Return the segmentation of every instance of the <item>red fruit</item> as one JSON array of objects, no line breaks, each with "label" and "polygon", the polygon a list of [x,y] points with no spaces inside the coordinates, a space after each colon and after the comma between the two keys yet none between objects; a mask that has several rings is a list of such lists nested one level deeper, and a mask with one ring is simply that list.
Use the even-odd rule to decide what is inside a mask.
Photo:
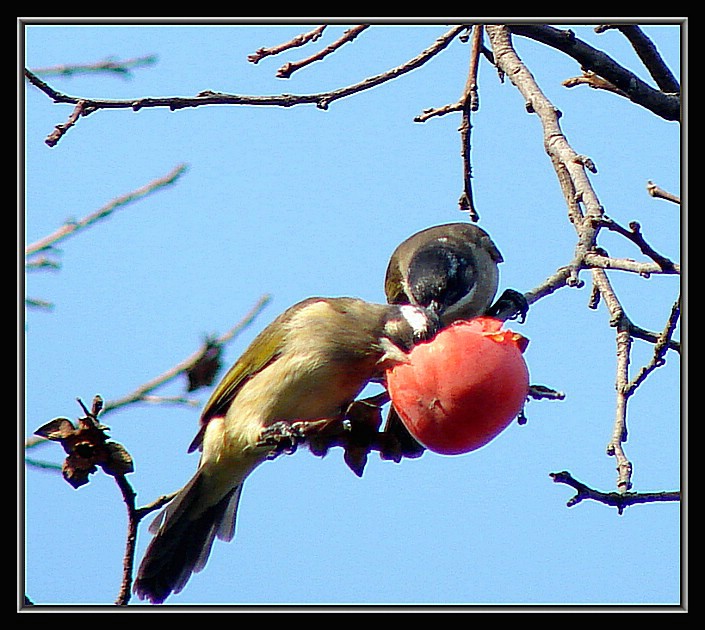
[{"label": "red fruit", "polygon": [[409,362],[396,365],[387,371],[387,387],[393,404],[410,433],[425,447],[434,452],[448,455],[466,453],[485,445],[506,428],[521,411],[528,393],[529,379],[528,370],[522,354],[529,341],[517,333],[503,329],[501,321],[487,317],[478,317],[471,320],[457,322],[442,330],[431,340],[415,347],[409,354]]}]

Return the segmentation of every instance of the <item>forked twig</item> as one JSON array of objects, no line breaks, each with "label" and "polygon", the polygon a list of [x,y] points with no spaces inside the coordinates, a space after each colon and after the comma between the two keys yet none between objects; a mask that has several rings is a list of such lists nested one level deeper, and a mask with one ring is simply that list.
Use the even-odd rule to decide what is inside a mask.
[{"label": "forked twig", "polygon": [[290,49],[302,46],[310,42],[315,41],[321,37],[327,25],[321,25],[306,33],[301,34],[286,42],[269,48],[263,47],[257,49],[255,53],[248,55],[247,60],[256,65],[262,59],[268,56],[273,56]]},{"label": "forked twig", "polygon": [[307,104],[314,104],[320,109],[326,109],[335,101],[372,88],[397,78],[422,66],[444,49],[467,27],[462,25],[451,27],[446,33],[437,38],[435,42],[415,57],[396,67],[353,84],[327,92],[297,95],[287,94],[260,96],[243,95],[224,93],[206,89],[191,97],[143,97],[135,99],[114,99],[79,97],[68,95],[58,91],[26,68],[25,76],[29,82],[43,92],[56,103],[77,105],[79,101],[84,101],[83,110],[92,112],[105,109],[130,109],[137,111],[147,108],[165,107],[173,111],[188,108],[216,105],[227,105],[270,106],[289,107]]},{"label": "forked twig", "polygon": [[623,514],[625,508],[633,504],[660,502],[671,502],[680,500],[680,491],[660,492],[634,493],[605,492],[596,490],[577,480],[567,470],[549,474],[555,483],[561,483],[569,486],[576,490],[576,494],[567,502],[567,507],[572,507],[584,500],[593,500],[617,508],[619,515]]},{"label": "forked twig", "polygon": [[369,25],[360,25],[346,30],[340,38],[322,50],[308,57],[296,62],[288,62],[278,69],[276,76],[279,78],[289,78],[294,72],[315,62],[323,59],[334,52],[343,45],[355,39],[358,35],[369,27]]}]

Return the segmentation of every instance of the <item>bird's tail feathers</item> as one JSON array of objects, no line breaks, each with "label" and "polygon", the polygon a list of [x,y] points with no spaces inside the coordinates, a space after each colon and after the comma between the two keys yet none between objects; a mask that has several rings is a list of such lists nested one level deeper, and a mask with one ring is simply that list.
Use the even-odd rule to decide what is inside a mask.
[{"label": "bird's tail feathers", "polygon": [[180,592],[192,574],[205,568],[215,536],[224,541],[229,541],[234,537],[236,514],[242,487],[242,482],[233,488],[215,504],[203,508],[204,478],[199,471],[153,521],[148,530],[155,535],[148,547],[138,571],[133,590],[138,597],[149,600],[153,603],[161,603],[172,593]]}]

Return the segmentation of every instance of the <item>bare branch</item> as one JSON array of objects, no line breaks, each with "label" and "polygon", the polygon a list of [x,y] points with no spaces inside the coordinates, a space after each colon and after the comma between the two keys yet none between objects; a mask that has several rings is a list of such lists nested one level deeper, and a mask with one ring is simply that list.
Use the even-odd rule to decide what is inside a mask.
[{"label": "bare branch", "polygon": [[576,479],[566,470],[549,475],[555,483],[563,483],[573,488],[578,492],[567,503],[567,507],[572,507],[586,499],[600,502],[606,505],[617,507],[620,516],[626,507],[637,504],[659,502],[671,502],[680,500],[680,492],[676,491],[669,492],[637,493],[602,492],[591,488]]},{"label": "bare branch", "polygon": [[617,270],[635,273],[647,278],[652,274],[680,274],[680,267],[677,263],[672,263],[672,267],[665,269],[658,263],[638,262],[632,259],[624,258],[615,258],[595,253],[589,252],[584,254],[583,258],[584,268],[596,268]]},{"label": "bare branch", "polygon": [[636,328],[626,314],[604,271],[600,269],[593,269],[593,282],[596,290],[604,300],[610,314],[610,325],[617,329],[616,343],[617,366],[615,387],[617,394],[615,421],[612,436],[607,447],[607,454],[617,459],[618,480],[617,484],[620,492],[627,492],[631,487],[632,463],[627,459],[622,446],[627,439],[627,406],[629,398],[652,371],[665,363],[665,356],[680,314],[680,299],[674,304],[664,330],[655,340],[653,358],[638,374],[633,380],[629,380],[629,368],[632,340]]},{"label": "bare branch", "polygon": [[608,81],[591,71],[584,71],[582,75],[564,80],[562,83],[563,86],[569,88],[575,87],[581,85],[586,85],[594,89],[599,89],[611,92],[625,97],[628,95]]},{"label": "bare branch", "polygon": [[138,111],[144,108],[166,107],[173,111],[186,108],[215,105],[241,105],[289,107],[306,104],[314,104],[321,109],[327,109],[332,102],[372,88],[401,76],[423,65],[448,46],[454,38],[468,27],[462,25],[453,27],[417,56],[402,64],[383,73],[370,77],[352,85],[327,92],[303,95],[284,94],[269,96],[254,96],[229,94],[207,90],[202,91],[194,97],[145,97],[124,100],[77,97],[64,94],[53,88],[29,70],[25,68],[25,76],[31,84],[38,88],[56,103],[77,105],[80,100],[84,102],[84,109],[92,112],[101,109],[130,109]]},{"label": "bare branch", "polygon": [[141,508],[136,508],[136,494],[125,475],[116,475],[115,479],[122,494],[127,510],[128,522],[125,553],[123,559],[123,575],[120,589],[115,605],[127,605],[131,597],[135,553],[138,527],[142,519],[152,512],[160,508],[172,499],[177,493],[162,496],[150,504]]},{"label": "bare branch", "polygon": [[346,43],[353,41],[361,32],[369,28],[369,25],[360,25],[346,30],[340,38],[322,50],[306,58],[296,62],[288,62],[281,67],[277,72],[276,76],[279,78],[288,78],[296,71],[310,64],[323,59],[334,52]]},{"label": "bare branch", "polygon": [[315,41],[321,37],[327,25],[321,25],[307,33],[301,34],[295,37],[291,40],[282,44],[268,48],[263,47],[258,49],[255,53],[248,55],[247,60],[256,65],[262,59],[268,56],[273,56],[287,50],[305,45],[306,43]]},{"label": "bare branch", "polygon": [[641,231],[641,227],[639,223],[635,221],[629,222],[629,229],[626,229],[610,218],[603,216],[601,220],[603,226],[612,231],[617,232],[637,245],[642,253],[652,259],[664,273],[679,273],[680,269],[679,265],[655,251],[646,241]]},{"label": "bare branch", "polygon": [[[156,389],[180,376],[199,362],[204,355],[205,345],[185,359],[181,361],[165,372],[142,385],[132,392],[119,399],[105,402],[104,414],[124,406],[138,402],[154,402],[148,395]],[[247,314],[234,326],[222,335],[211,342],[221,346],[226,343],[252,323],[270,301],[272,296],[264,294]]]},{"label": "bare branch", "polygon": [[524,296],[529,305],[535,303],[540,299],[549,295],[561,288],[568,285],[568,281],[571,274],[571,269],[566,266],[559,269],[543,282],[536,287],[525,293]]},{"label": "bare branch", "polygon": [[653,356],[649,363],[641,369],[635,378],[629,382],[625,391],[625,395],[631,395],[636,389],[646,378],[651,372],[665,364],[665,356],[669,348],[669,343],[674,332],[680,315],[680,297],[672,307],[670,314],[663,331],[659,335],[655,342]]},{"label": "bare branch", "polygon": [[74,126],[81,115],[86,115],[91,112],[85,108],[85,101],[79,101],[65,124],[57,124],[54,131],[44,140],[46,144],[51,147],[55,146],[58,142],[69,129]]},{"label": "bare branch", "polygon": [[[489,24],[486,28],[490,39],[496,64],[502,76],[507,76],[524,97],[527,111],[538,115],[543,128],[545,149],[556,172],[568,209],[568,217],[576,231],[578,239],[573,260],[536,288],[524,295],[529,305],[563,286],[581,286],[578,276],[581,269],[592,268],[593,284],[590,307],[596,307],[599,298],[605,301],[610,313],[610,325],[616,327],[617,374],[616,379],[617,396],[614,425],[607,452],[616,459],[618,472],[617,485],[620,494],[626,494],[631,488],[632,464],[624,453],[623,445],[627,437],[627,402],[629,394],[629,363],[633,326],[625,314],[604,270],[617,269],[635,272],[647,277],[651,273],[680,273],[680,267],[651,248],[641,233],[639,223],[633,222],[628,230],[608,219],[591,184],[586,171],[597,172],[592,160],[575,152],[570,146],[561,130],[559,122],[560,113],[544,95],[534,78],[513,49],[508,27]],[[615,259],[605,254],[597,245],[597,236],[603,226],[616,231],[636,244],[644,254],[653,259],[653,263],[641,263],[628,259]],[[657,364],[670,345],[672,328],[668,329],[654,341],[660,345],[654,360]],[[674,326],[675,314],[669,321]]]},{"label": "bare branch", "polygon": [[[438,108],[429,108],[423,111],[420,115],[416,116],[413,120],[420,123],[425,122],[431,118],[438,116],[442,116],[452,112],[462,111],[465,107],[469,97],[471,101],[470,104],[471,111],[476,111],[479,106],[477,99],[477,83],[478,55],[484,48],[482,41],[482,25],[475,25],[473,39],[469,69],[465,87],[463,94],[458,101]],[[460,37],[464,41],[468,38],[465,34]],[[466,28],[474,28],[470,26]]]},{"label": "bare branch", "polygon": [[[568,285],[580,286],[578,273],[582,266],[586,254],[594,249],[600,221],[604,213],[601,205],[586,173],[586,169],[594,171],[595,167],[591,160],[575,152],[569,144],[560,127],[559,119],[561,114],[540,89],[533,76],[520,59],[513,48],[508,27],[489,24],[486,29],[492,45],[496,66],[509,78],[525,99],[527,111],[537,114],[542,124],[544,137],[544,147],[552,162],[568,205],[569,217],[578,235],[574,259],[568,267],[568,275],[565,280]],[[584,211],[578,206],[578,202],[583,205]]]},{"label": "bare branch", "polygon": [[615,24],[596,27],[595,32],[600,33],[611,28],[619,30],[629,41],[651,76],[662,91],[668,93],[680,93],[680,84],[666,64],[651,39],[636,25]]},{"label": "bare branch", "polygon": [[188,168],[183,164],[178,166],[166,175],[154,180],[143,186],[131,192],[125,194],[111,201],[93,213],[80,220],[67,223],[55,232],[27,246],[25,250],[25,256],[29,256],[54,246],[75,233],[92,225],[98,221],[105,218],[118,208],[138,200],[159,189],[174,183]]},{"label": "bare branch", "polygon": [[[173,380],[195,365],[203,356],[205,345],[197,351],[162,374],[139,387],[131,393],[121,398],[112,401],[108,401],[103,404],[102,413],[104,414],[127,405],[140,402],[152,403],[177,402],[183,403],[188,401],[182,398],[150,396],[150,393],[159,387]],[[211,342],[222,346],[230,341],[238,334],[251,324],[269,302],[272,296],[264,294],[246,315],[230,329]],[[25,444],[26,450],[47,442],[45,437],[33,436],[26,439]],[[27,461],[29,463],[35,465],[35,460]]]},{"label": "bare branch", "polygon": [[532,399],[537,400],[565,400],[565,393],[546,386],[533,384],[529,386],[528,396]]},{"label": "bare branch", "polygon": [[474,204],[472,184],[471,149],[470,137],[471,125],[470,118],[472,112],[477,111],[479,104],[477,86],[477,80],[480,50],[482,46],[483,30],[483,25],[475,25],[473,29],[470,60],[468,74],[462,96],[460,98],[462,117],[460,128],[461,152],[463,163],[463,191],[459,200],[459,210],[468,212],[471,220],[476,221],[480,219]]},{"label": "bare branch", "polygon": [[34,74],[42,76],[72,76],[80,74],[89,74],[106,73],[120,76],[124,78],[132,78],[132,69],[156,64],[158,60],[158,55],[146,55],[144,56],[130,58],[120,61],[121,60],[108,59],[98,62],[86,64],[67,64],[52,66],[35,68],[31,69]]},{"label": "bare branch", "polygon": [[51,310],[54,308],[54,304],[51,302],[37,298],[29,298],[29,297],[25,299],[25,304],[28,308],[32,308],[46,310]]},{"label": "bare branch", "polygon": [[672,202],[680,205],[680,197],[673,194],[662,189],[649,180],[647,183],[647,190],[650,195],[655,198],[661,198]]},{"label": "bare branch", "polygon": [[558,29],[547,25],[525,24],[511,24],[509,27],[512,33],[533,39],[567,54],[579,62],[584,70],[591,71],[603,78],[620,90],[632,101],[666,120],[673,121],[680,121],[680,99],[677,95],[665,93],[650,86],[630,71],[623,67],[602,51],[598,50],[576,37],[572,31]]}]

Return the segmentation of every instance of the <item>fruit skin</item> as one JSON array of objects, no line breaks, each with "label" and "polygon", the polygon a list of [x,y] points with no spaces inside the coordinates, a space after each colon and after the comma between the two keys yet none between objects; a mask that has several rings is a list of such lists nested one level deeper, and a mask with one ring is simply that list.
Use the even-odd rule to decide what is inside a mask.
[{"label": "fruit skin", "polygon": [[395,366],[387,371],[387,386],[392,403],[409,431],[420,443],[433,452],[448,455],[467,453],[486,444],[504,430],[521,411],[528,393],[529,381],[528,369],[523,356],[528,340],[517,333],[502,328],[503,322],[489,317],[479,317],[469,320],[459,321],[442,330],[431,340],[417,345],[409,354],[409,361]]}]

